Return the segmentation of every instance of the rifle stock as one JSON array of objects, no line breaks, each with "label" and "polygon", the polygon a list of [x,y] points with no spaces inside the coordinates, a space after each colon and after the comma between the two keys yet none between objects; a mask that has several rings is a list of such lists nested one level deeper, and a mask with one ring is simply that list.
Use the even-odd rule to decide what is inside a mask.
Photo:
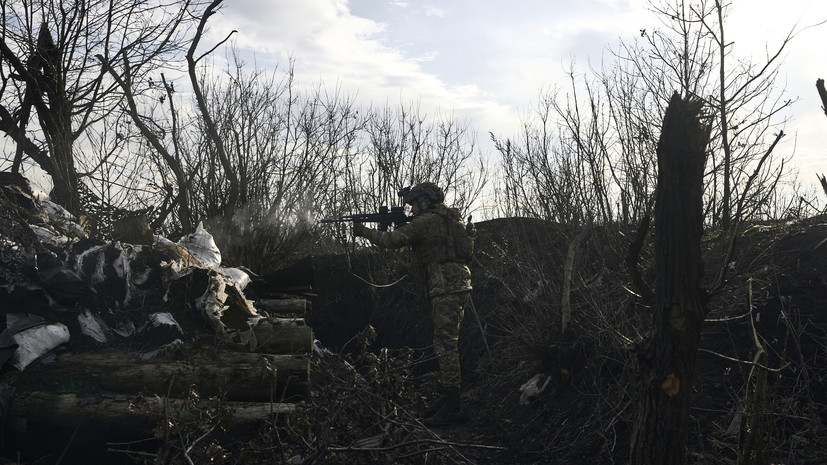
[{"label": "rifle stock", "polygon": [[412,217],[406,216],[403,206],[397,206],[389,208],[386,206],[380,206],[378,212],[374,213],[359,213],[341,216],[337,218],[328,218],[318,221],[321,223],[341,223],[343,222],[378,223],[378,230],[383,231],[387,231],[390,226],[397,228],[411,221]]}]

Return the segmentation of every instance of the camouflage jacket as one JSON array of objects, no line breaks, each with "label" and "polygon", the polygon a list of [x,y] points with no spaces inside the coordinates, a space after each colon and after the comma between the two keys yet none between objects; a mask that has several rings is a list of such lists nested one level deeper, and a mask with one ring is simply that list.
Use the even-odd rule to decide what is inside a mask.
[{"label": "camouflage jacket", "polygon": [[458,213],[453,212],[443,205],[437,206],[414,217],[410,223],[390,232],[384,232],[368,228],[363,235],[374,244],[386,248],[401,248],[409,245],[413,253],[414,267],[425,283],[430,296],[435,296],[471,290],[471,276],[469,268],[462,262],[447,258],[446,247],[453,247],[450,236],[446,234],[446,221],[462,221]]}]

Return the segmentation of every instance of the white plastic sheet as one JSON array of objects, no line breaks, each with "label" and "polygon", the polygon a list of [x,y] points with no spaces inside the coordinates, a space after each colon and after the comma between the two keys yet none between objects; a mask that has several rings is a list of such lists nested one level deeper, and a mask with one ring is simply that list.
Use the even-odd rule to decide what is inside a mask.
[{"label": "white plastic sheet", "polygon": [[79,238],[87,238],[86,234],[81,226],[76,222],[74,217],[64,208],[58,204],[48,200],[41,201],[41,203],[46,214],[50,222],[59,226],[68,232]]},{"label": "white plastic sheet", "polygon": [[69,329],[64,325],[60,323],[53,324],[43,325],[29,328],[15,334],[14,337],[18,345],[17,349],[11,358],[10,364],[19,370],[24,370],[28,365],[57,347],[70,341],[70,336]]},{"label": "white plastic sheet", "polygon": [[551,380],[550,376],[547,377],[542,374],[537,374],[519,388],[521,393],[519,403],[522,405],[527,405],[531,399],[540,395],[546,388]]},{"label": "white plastic sheet", "polygon": [[206,268],[213,269],[217,269],[221,263],[221,253],[215,243],[213,236],[203,228],[203,224],[199,223],[195,232],[187,235],[177,242],[178,245],[186,249],[192,256],[200,261]]},{"label": "white plastic sheet", "polygon": [[251,278],[247,273],[242,270],[238,268],[232,268],[220,267],[217,271],[224,276],[231,279],[238,285],[241,290],[245,289],[247,285],[251,282]]},{"label": "white plastic sheet", "polygon": [[101,343],[108,343],[108,337],[109,329],[104,321],[87,309],[84,309],[78,316],[78,321],[81,328],[81,333],[88,336]]},{"label": "white plastic sheet", "polygon": [[[253,328],[263,316],[257,312],[252,302],[244,298],[234,281],[219,274],[210,277],[210,283],[206,292],[196,300],[196,306],[201,310],[217,336],[223,340],[248,346],[253,350],[257,345]],[[228,325],[226,321],[231,321],[233,325]],[[230,299],[230,294],[235,295]]]}]

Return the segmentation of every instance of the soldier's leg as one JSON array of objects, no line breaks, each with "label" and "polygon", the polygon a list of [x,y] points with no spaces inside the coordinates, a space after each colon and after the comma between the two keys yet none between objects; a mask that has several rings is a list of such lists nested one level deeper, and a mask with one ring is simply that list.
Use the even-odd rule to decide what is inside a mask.
[{"label": "soldier's leg", "polygon": [[461,377],[458,344],[459,329],[468,292],[432,297],[432,303],[434,330],[434,349],[439,361],[440,371],[440,382],[443,396],[438,404],[423,421],[426,426],[445,426],[465,421],[466,417],[462,410],[460,396]]},{"label": "soldier's leg", "polygon": [[434,332],[434,350],[438,359],[440,370],[440,381],[444,388],[460,388],[461,378],[458,345],[459,328],[463,317],[465,303],[469,292],[463,292],[432,297],[432,305]]}]

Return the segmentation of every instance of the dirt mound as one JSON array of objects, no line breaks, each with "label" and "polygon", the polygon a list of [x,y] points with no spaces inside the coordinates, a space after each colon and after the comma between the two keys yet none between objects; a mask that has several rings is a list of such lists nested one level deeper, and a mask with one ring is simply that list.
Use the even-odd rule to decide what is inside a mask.
[{"label": "dirt mound", "polygon": [[[632,232],[594,227],[576,253],[571,295],[572,319],[570,331],[560,334],[560,305],[564,263],[570,241],[581,229],[527,219],[509,219],[478,223],[477,251],[473,267],[473,307],[467,311],[461,331],[461,352],[464,374],[463,399],[470,418],[467,423],[433,431],[443,442],[465,444],[446,459],[488,464],[623,463],[627,458],[638,384],[634,349],[651,323],[651,311],[632,290],[623,262]],[[691,417],[690,462],[721,463],[736,459],[743,447],[759,448],[758,456],[776,463],[817,463],[827,452],[820,439],[825,432],[825,351],[827,340],[827,219],[815,218],[803,222],[754,225],[738,238],[730,256],[731,236],[709,235],[704,239],[705,282],[710,292],[708,318],[703,330]],[[433,384],[427,372],[436,368],[429,351],[427,321],[416,316],[424,303],[413,284],[376,288],[356,286],[345,291],[359,293],[359,324],[375,327],[377,343],[366,350],[413,348],[411,384],[427,397]],[[353,272],[380,277],[405,275],[405,256],[395,255],[386,263],[373,256],[374,264]],[[652,283],[653,251],[645,246],[638,264]],[[534,379],[546,388],[526,401],[525,386]],[[341,319],[351,311],[344,305],[335,310]],[[324,322],[313,323],[324,333]],[[388,275],[377,272],[387,264]]]}]

